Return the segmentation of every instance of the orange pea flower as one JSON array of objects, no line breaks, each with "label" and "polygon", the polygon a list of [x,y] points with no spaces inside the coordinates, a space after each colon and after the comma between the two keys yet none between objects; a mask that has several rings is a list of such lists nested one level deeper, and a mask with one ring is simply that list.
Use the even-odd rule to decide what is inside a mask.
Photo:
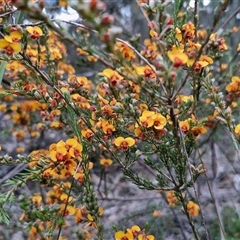
[{"label": "orange pea flower", "polygon": [[39,195],[35,195],[34,197],[33,195],[31,199],[32,201],[35,205],[39,205],[41,203],[42,199],[43,198]]},{"label": "orange pea flower", "polygon": [[154,125],[154,116],[155,112],[146,110],[144,111],[143,112],[140,118],[139,117],[140,122],[143,126],[148,128]]},{"label": "orange pea flower", "polygon": [[191,216],[197,216],[199,215],[199,211],[200,209],[199,205],[194,203],[193,201],[189,201],[187,205],[187,210]]},{"label": "orange pea flower", "polygon": [[115,240],[134,240],[134,235],[133,237],[132,233],[129,232],[125,233],[123,231],[119,231],[115,233]]},{"label": "orange pea flower", "polygon": [[68,194],[64,193],[62,193],[60,197],[60,198],[63,203],[66,203],[68,199],[68,202],[71,202],[73,198],[74,197],[70,196],[68,198]]},{"label": "orange pea flower", "polygon": [[231,83],[226,86],[226,90],[229,92],[235,92],[239,90],[240,90],[240,78],[237,76],[233,76],[231,79]]},{"label": "orange pea flower", "polygon": [[127,149],[135,144],[135,140],[133,138],[129,137],[125,138],[121,137],[119,137],[115,139],[114,143],[119,149],[124,151],[129,150]]},{"label": "orange pea flower", "polygon": [[184,134],[187,134],[188,133],[190,129],[190,125],[189,120],[184,120],[186,121],[181,121],[179,122],[179,126],[181,130]]},{"label": "orange pea flower", "polygon": [[114,50],[117,51],[119,51],[126,60],[130,61],[136,57],[133,50],[130,48],[125,44],[121,42],[116,42],[115,47],[114,45]]},{"label": "orange pea flower", "polygon": [[136,67],[136,73],[139,75],[149,79],[153,79],[156,78],[155,68],[153,65],[152,68],[150,66],[146,65],[144,66],[142,66]]},{"label": "orange pea flower", "polygon": [[81,153],[83,149],[82,145],[76,140],[78,139],[72,138],[68,139],[67,138],[66,143],[67,147],[69,147],[68,151],[69,151],[70,156],[74,158],[77,158],[81,156]]},{"label": "orange pea flower", "polygon": [[138,236],[138,240],[155,240],[155,237],[153,235],[139,234]]},{"label": "orange pea flower", "polygon": [[152,111],[144,110],[140,118],[139,119],[142,125],[147,128],[154,126],[154,128],[158,130],[163,129],[167,122],[166,118],[161,114],[160,113],[156,113]]},{"label": "orange pea flower", "polygon": [[65,142],[61,140],[62,141],[59,141],[56,145],[55,143],[51,144],[49,148],[50,152],[50,156],[53,161],[65,161],[67,158],[67,150]]},{"label": "orange pea flower", "polygon": [[97,123],[97,126],[100,128],[102,128],[103,132],[108,135],[112,135],[113,131],[115,131],[115,127],[106,120],[104,119],[101,120],[101,121]]},{"label": "orange pea flower", "polygon": [[235,128],[235,130],[234,130],[236,134],[240,135],[240,124],[238,124]]},{"label": "orange pea flower", "polygon": [[20,41],[22,37],[22,34],[18,31],[14,31],[9,34],[11,35],[8,35],[4,36],[4,38],[7,42],[12,43],[16,43]]},{"label": "orange pea flower", "polygon": [[195,27],[193,23],[189,21],[189,22],[183,25],[182,28],[183,38],[187,40],[192,39],[195,37]]},{"label": "orange pea flower", "polygon": [[133,227],[127,229],[127,232],[133,233],[131,234],[135,237],[139,235],[138,234],[141,230],[139,226],[136,225],[132,226]]},{"label": "orange pea flower", "polygon": [[208,65],[213,63],[213,61],[210,57],[206,56],[204,56],[202,55],[199,60],[199,61],[196,62],[194,66],[194,70],[196,71],[200,71],[201,69],[202,68],[208,66]]},{"label": "orange pea flower", "polygon": [[92,130],[88,129],[84,129],[80,131],[82,132],[81,133],[83,137],[85,137],[88,141],[92,141],[91,140],[94,134]]},{"label": "orange pea flower", "polygon": [[[64,213],[65,216],[72,215],[76,212],[76,211],[75,207],[68,205],[67,206],[67,208],[66,205],[66,204],[61,204],[60,211],[60,213]],[[65,211],[65,207],[66,209]]]},{"label": "orange pea flower", "polygon": [[105,69],[104,71],[99,73],[98,75],[107,77],[107,80],[108,78],[110,84],[112,85],[110,86],[115,86],[121,82],[122,79],[123,81],[123,78],[118,72],[111,69]]},{"label": "orange pea flower", "polygon": [[192,128],[191,131],[195,137],[199,136],[200,134],[204,134],[208,131],[207,130],[204,126],[196,126]]},{"label": "orange pea flower", "polygon": [[193,95],[185,96],[187,95],[178,95],[175,101],[175,103],[180,104],[182,104],[184,102],[185,103],[191,101],[193,101]]},{"label": "orange pea flower", "polygon": [[159,113],[155,113],[154,116],[154,121],[153,125],[155,129],[159,130],[163,129],[167,122],[166,118],[161,114]]},{"label": "orange pea flower", "polygon": [[175,36],[178,40],[180,43],[182,40],[182,34],[180,29],[178,28],[176,28],[175,31]]},{"label": "orange pea flower", "polygon": [[9,55],[13,55],[15,53],[19,53],[21,50],[21,45],[17,42],[8,42],[8,41],[4,39],[0,39],[0,50],[2,50],[5,54]]},{"label": "orange pea flower", "polygon": [[75,216],[75,221],[76,223],[80,223],[83,219],[82,220],[83,217],[81,209],[76,209]]},{"label": "orange pea flower", "polygon": [[175,206],[178,201],[177,197],[175,196],[175,192],[172,190],[167,192],[167,196],[166,196],[169,206]]},{"label": "orange pea flower", "polygon": [[181,66],[187,63],[188,59],[188,55],[182,51],[185,51],[181,48],[174,46],[171,51],[167,51],[169,52],[167,53],[169,58],[173,63],[173,66],[176,67],[176,68]]},{"label": "orange pea flower", "polygon": [[143,130],[143,127],[136,125],[134,131],[135,135],[141,139],[141,140],[145,140],[147,136],[146,135]]},{"label": "orange pea flower", "polygon": [[33,26],[28,26],[26,29],[27,32],[30,33],[32,39],[36,39],[40,38],[43,34],[42,29],[40,27],[36,26],[32,27]]},{"label": "orange pea flower", "polygon": [[113,161],[114,160],[108,159],[100,159],[100,164],[106,167],[107,166],[112,165]]}]

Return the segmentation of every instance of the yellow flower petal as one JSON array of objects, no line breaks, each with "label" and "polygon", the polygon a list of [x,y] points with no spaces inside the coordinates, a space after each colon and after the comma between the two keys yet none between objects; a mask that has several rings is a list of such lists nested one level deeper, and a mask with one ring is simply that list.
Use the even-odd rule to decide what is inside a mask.
[{"label": "yellow flower petal", "polygon": [[124,138],[123,137],[119,137],[115,139],[114,143],[118,148],[124,140]]},{"label": "yellow flower petal", "polygon": [[0,39],[0,49],[3,49],[9,45],[9,42],[4,39]]},{"label": "yellow flower petal", "polygon": [[128,137],[124,140],[127,142],[129,147],[133,146],[135,144],[135,140],[133,139],[134,138]]}]

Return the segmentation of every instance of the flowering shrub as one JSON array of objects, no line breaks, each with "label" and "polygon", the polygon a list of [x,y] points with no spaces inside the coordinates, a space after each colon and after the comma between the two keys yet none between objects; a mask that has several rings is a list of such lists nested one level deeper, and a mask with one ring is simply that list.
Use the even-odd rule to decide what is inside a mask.
[{"label": "flowering shrub", "polygon": [[[210,137],[220,123],[229,131],[232,143],[238,153],[239,144],[240,124],[234,121],[234,114],[239,97],[240,81],[237,63],[233,70],[225,76],[224,88],[216,79],[223,69],[217,69],[228,52],[227,36],[235,33],[237,29],[226,35],[216,28],[229,3],[227,0],[219,2],[219,7],[214,16],[213,24],[208,31],[199,25],[197,0],[195,3],[194,14],[184,15],[180,1],[158,1],[138,0],[135,7],[140,9],[145,17],[149,28],[149,38],[141,39],[131,35],[127,41],[120,38],[122,29],[113,25],[115,17],[103,12],[106,4],[100,0],[82,1],[60,1],[63,7],[71,6],[84,20],[83,24],[67,21],[74,28],[73,32],[63,30],[60,21],[53,21],[44,14],[42,1],[37,2],[16,0],[1,2],[1,21],[4,26],[0,40],[1,78],[3,83],[9,83],[8,89],[1,88],[1,98],[0,111],[12,124],[10,131],[18,143],[16,160],[7,154],[1,156],[0,160],[1,166],[9,165],[28,164],[27,169],[4,183],[7,189],[0,197],[0,221],[6,223],[11,222],[5,207],[8,203],[14,201],[15,192],[29,182],[34,181],[41,185],[42,192],[33,192],[20,198],[21,215],[19,219],[27,229],[29,239],[69,239],[61,235],[64,228],[70,228],[69,218],[79,225],[78,239],[104,239],[104,223],[101,219],[105,211],[100,205],[94,182],[91,178],[92,169],[100,164],[104,169],[111,165],[119,165],[126,179],[142,189],[159,192],[171,208],[176,208],[186,216],[195,239],[201,239],[194,219],[201,218],[207,240],[209,237],[203,210],[195,186],[200,174],[208,178],[200,152],[197,162],[191,160],[192,153],[199,148],[198,143],[205,135]],[[131,228],[123,229],[115,228],[114,238],[118,240],[151,240],[160,238],[150,233],[142,226],[135,225]],[[41,133],[51,129],[65,133],[62,139],[51,144],[45,149],[40,148],[28,151],[22,143],[40,138]],[[78,74],[77,69],[69,63],[67,44],[72,45],[81,59],[95,67],[98,71],[94,79]],[[134,168],[140,158],[144,160],[144,166],[153,170],[151,178],[142,177]],[[23,23],[22,13],[27,13],[28,23]],[[15,23],[9,19],[17,14],[19,14]],[[224,236],[224,229],[219,218],[220,230]],[[232,50],[239,53],[240,47],[234,46]],[[154,215],[159,218],[162,214],[155,211]],[[92,160],[97,156],[97,163]]]}]

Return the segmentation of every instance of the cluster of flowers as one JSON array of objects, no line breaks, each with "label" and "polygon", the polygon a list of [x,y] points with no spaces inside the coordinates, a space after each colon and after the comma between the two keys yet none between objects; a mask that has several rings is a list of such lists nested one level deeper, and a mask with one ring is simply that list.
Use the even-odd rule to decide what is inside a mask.
[{"label": "cluster of flowers", "polygon": [[[76,29],[77,40],[75,44],[79,57],[92,65],[96,62],[101,62],[106,66],[96,75],[96,84],[85,76],[77,75],[73,66],[66,61],[67,51],[60,35],[47,29],[45,25],[38,24],[24,27],[16,26],[7,27],[0,42],[0,51],[10,59],[7,64],[5,76],[13,82],[11,89],[13,95],[4,97],[0,107],[0,112],[6,112],[13,123],[12,132],[18,142],[39,137],[40,131],[55,130],[63,130],[69,133],[69,138],[50,145],[48,149],[35,151],[30,154],[31,160],[28,166],[34,171],[39,171],[39,177],[50,189],[46,189],[46,198],[35,194],[31,199],[31,204],[40,210],[44,204],[49,205],[60,204],[56,212],[57,217],[73,215],[76,223],[84,223],[87,228],[101,229],[98,219],[103,213],[103,209],[96,204],[92,191],[89,171],[94,167],[90,159],[92,153],[99,155],[98,163],[104,167],[119,163],[123,169],[128,170],[128,157],[140,152],[147,155],[156,154],[163,167],[160,172],[169,182],[166,198],[169,206],[182,205],[186,213],[193,217],[199,216],[200,206],[193,201],[188,200],[188,196],[182,196],[183,202],[174,191],[173,183],[178,184],[183,177],[187,178],[186,161],[182,149],[185,143],[190,143],[189,151],[201,135],[207,133],[212,121],[223,121],[223,116],[216,109],[212,115],[202,115],[197,113],[196,109],[199,102],[209,106],[210,99],[203,94],[199,100],[199,89],[204,78],[210,76],[210,67],[217,60],[216,53],[229,50],[224,38],[215,33],[210,33],[208,44],[204,44],[207,34],[205,30],[199,29],[190,21],[183,24],[177,24],[177,20],[183,19],[180,12],[175,20],[167,14],[162,23],[149,19],[149,38],[144,40],[141,51],[136,50],[129,42],[114,38],[118,35],[111,26],[114,17],[104,14],[99,16],[105,5],[102,1],[93,0],[73,6],[82,15],[99,30],[99,36],[109,52],[107,61],[90,49],[88,45],[91,29],[87,27]],[[146,231],[135,225],[125,231],[115,232],[115,239],[120,240],[152,240],[156,238],[152,235],[147,235]],[[228,94],[227,99],[231,108],[237,107],[232,102],[239,98],[240,80],[239,76],[233,76],[231,82],[226,87]],[[46,227],[41,221],[37,220],[31,227],[29,239],[34,239],[42,230],[51,226],[52,222],[48,220]],[[71,192],[73,182],[85,189],[84,203],[80,208],[78,200]],[[206,171],[202,163],[197,167],[191,166],[193,178]],[[182,94],[188,78],[192,85],[192,95]],[[27,221],[30,213],[25,211],[20,220]],[[25,101],[15,102],[24,95],[32,98]],[[86,233],[86,239],[90,239],[94,234],[88,229]],[[169,151],[164,158],[161,146],[165,146]],[[240,136],[240,123],[235,128],[235,134]],[[218,87],[212,87],[213,94],[218,92]],[[146,16],[151,12],[151,6],[147,7]],[[24,148],[17,147],[17,152],[24,152]],[[138,1],[139,6],[150,1]],[[62,6],[67,6],[67,2],[61,1]],[[183,75],[183,80],[179,82],[179,75]],[[171,144],[178,150],[173,152]],[[157,8],[153,7],[152,12],[157,12]],[[184,170],[180,171],[179,162]],[[58,227],[66,224],[61,222]],[[1,93],[6,92],[1,88]]]}]

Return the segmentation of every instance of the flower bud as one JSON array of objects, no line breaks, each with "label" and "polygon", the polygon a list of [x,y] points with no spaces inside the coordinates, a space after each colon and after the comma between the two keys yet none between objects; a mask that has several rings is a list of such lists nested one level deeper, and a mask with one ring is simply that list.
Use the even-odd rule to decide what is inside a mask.
[{"label": "flower bud", "polygon": [[111,25],[114,21],[114,17],[112,15],[108,14],[104,14],[101,19],[101,25],[107,26]]}]

